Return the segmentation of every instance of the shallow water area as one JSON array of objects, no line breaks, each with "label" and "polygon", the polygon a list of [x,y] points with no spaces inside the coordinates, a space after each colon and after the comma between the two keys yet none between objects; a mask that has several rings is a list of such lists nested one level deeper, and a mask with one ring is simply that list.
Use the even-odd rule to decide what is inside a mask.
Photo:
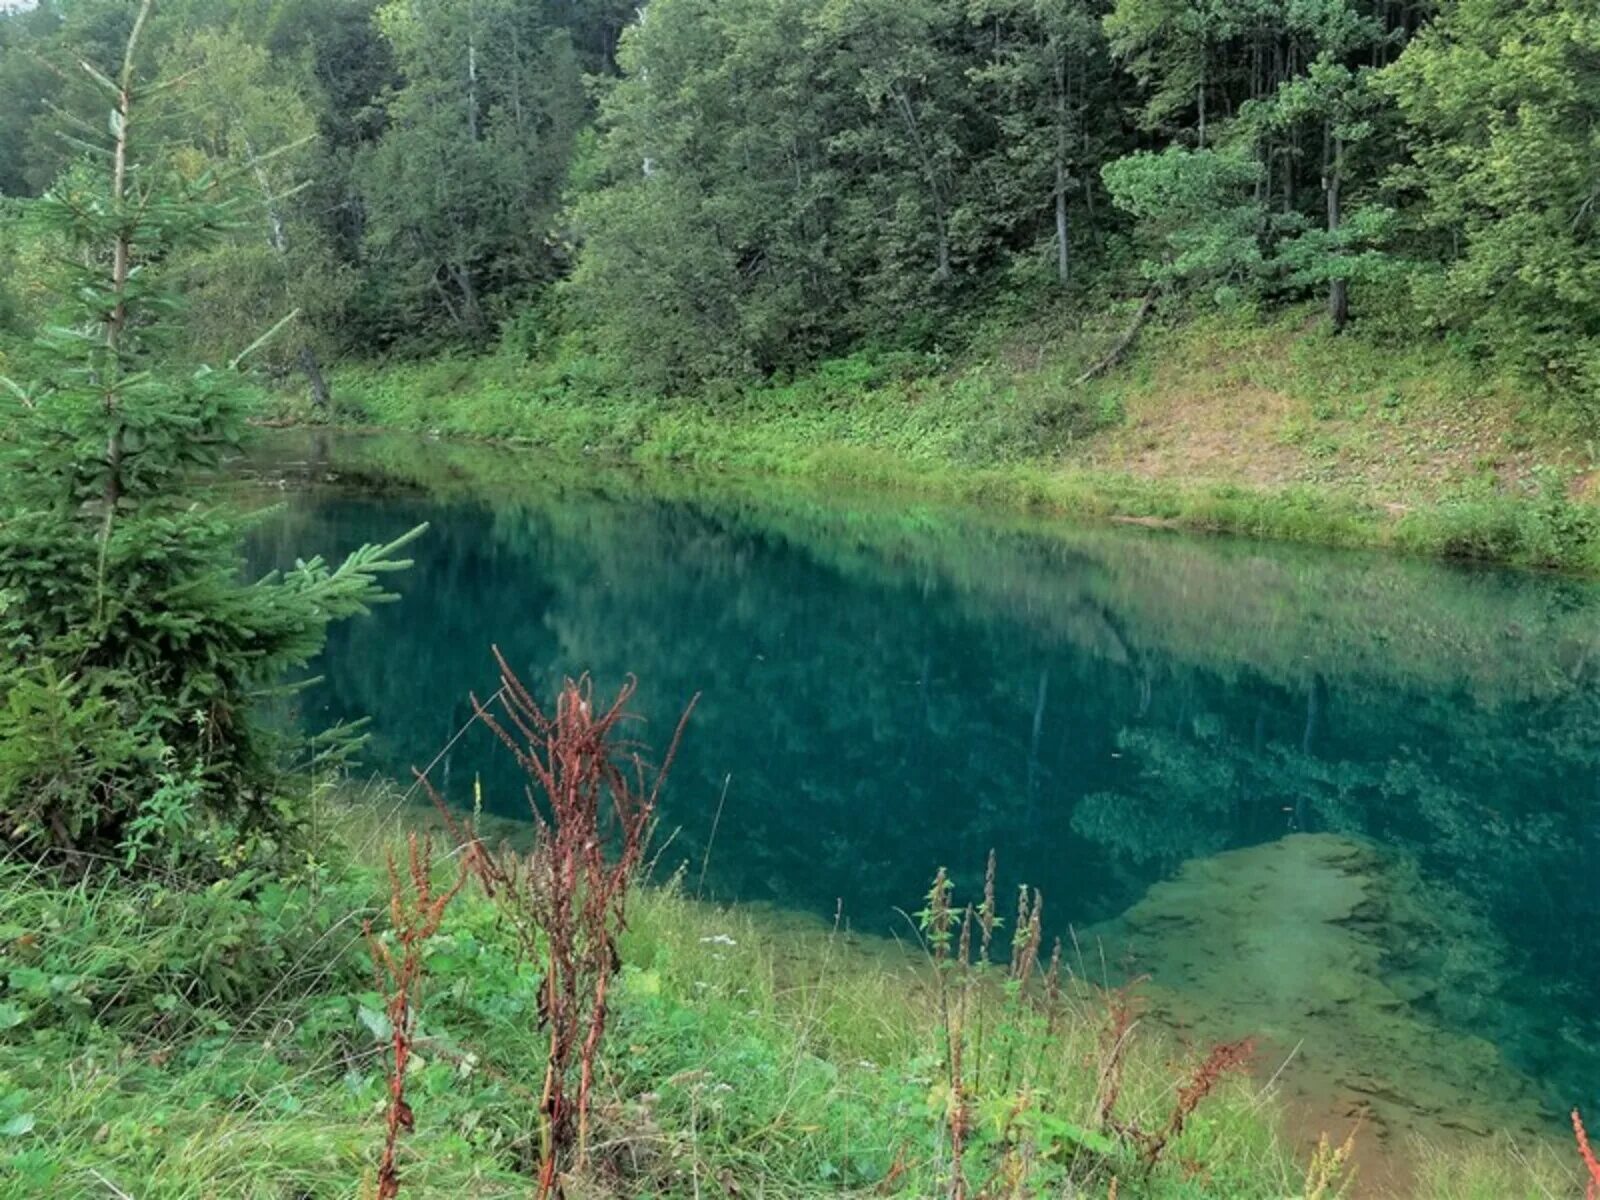
[{"label": "shallow water area", "polygon": [[[1494,1129],[1559,1137],[1567,1109],[1600,1104],[1600,585],[1572,579],[1062,522],[758,482],[541,462],[536,457],[409,438],[276,434],[249,464],[285,501],[252,542],[252,567],[345,550],[430,522],[394,604],[336,630],[298,717],[314,727],[370,715],[369,766],[401,778],[432,760],[470,720],[469,692],[492,692],[494,644],[536,690],[587,669],[603,691],[636,674],[645,741],[663,741],[688,697],[703,694],[665,800],[663,870],[687,863],[715,896],[846,918],[861,932],[902,932],[940,864],[973,897],[993,847],[1004,889],[1034,883],[1085,974],[1112,982],[1140,976],[1152,1016],[1201,1038],[1253,1034],[1307,1132],[1360,1120],[1377,1156],[1402,1157],[1410,1137],[1478,1137]],[[452,801],[470,803],[475,778],[496,813],[524,812],[519,780],[485,730],[471,729],[438,763],[433,776]]]},{"label": "shallow water area", "polygon": [[1085,932],[1094,943],[1120,949],[1127,965],[1149,974],[1142,989],[1152,1017],[1197,1039],[1255,1038],[1259,1069],[1278,1085],[1300,1137],[1311,1141],[1325,1131],[1337,1142],[1355,1130],[1363,1185],[1385,1184],[1403,1194],[1415,1138],[1437,1145],[1502,1133],[1524,1141],[1547,1138],[1537,1082],[1512,1062],[1492,1038],[1476,1034],[1470,1019],[1449,1020],[1447,1010],[1509,1021],[1516,1016],[1481,1011],[1495,994],[1493,940],[1465,914],[1449,909],[1407,863],[1360,839],[1329,833],[1292,833],[1279,840],[1188,862],[1115,920]]}]

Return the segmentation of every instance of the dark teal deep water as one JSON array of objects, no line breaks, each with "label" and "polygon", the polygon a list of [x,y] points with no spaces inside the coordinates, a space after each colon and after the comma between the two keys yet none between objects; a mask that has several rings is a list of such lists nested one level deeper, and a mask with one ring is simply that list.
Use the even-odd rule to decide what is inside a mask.
[{"label": "dark teal deep water", "polygon": [[[340,480],[295,490],[252,548],[253,565],[346,549],[430,522],[397,604],[337,629],[301,717],[315,726],[370,715],[369,768],[401,776],[431,760],[469,716],[468,693],[494,690],[490,646],[497,643],[529,684],[547,695],[564,674],[590,670],[604,689],[635,673],[645,740],[663,740],[688,696],[703,693],[666,800],[667,863],[699,868],[723,786],[727,800],[709,862],[708,891],[846,918],[860,930],[901,931],[942,863],[971,895],[992,846],[1007,887],[1024,880],[1042,888],[1055,929],[1115,928],[1119,915],[1197,861],[1237,848],[1271,849],[1296,832],[1338,835],[1379,855],[1390,887],[1411,897],[1340,919],[1380,947],[1380,974],[1406,978],[1406,1018],[1440,1035],[1486,1039],[1548,1114],[1600,1101],[1600,588],[1581,581],[1126,530],[1054,528],[927,507],[687,486],[662,490],[600,473],[581,484],[549,482],[533,459],[452,454],[420,443],[339,443],[318,449]],[[490,737],[475,729],[444,759],[435,776],[452,799],[466,803],[476,774],[494,811],[525,812],[519,783]],[[444,482],[438,490],[380,484],[384,464]],[[1300,984],[1308,1024],[1320,1020],[1314,979]],[[298,463],[305,447],[285,442],[277,458]],[[1223,963],[1235,947],[1200,948]]]}]

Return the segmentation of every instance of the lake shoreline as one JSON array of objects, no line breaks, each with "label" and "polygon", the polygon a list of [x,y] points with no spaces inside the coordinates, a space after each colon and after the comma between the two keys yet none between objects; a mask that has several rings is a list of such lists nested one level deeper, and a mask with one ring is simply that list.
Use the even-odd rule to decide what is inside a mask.
[{"label": "lake shoreline", "polygon": [[[1235,1008],[1239,1019],[1207,1030],[1210,1039],[1263,1035],[1263,1054],[1290,1057],[1301,1128],[1365,1113],[1370,1174],[1405,1176],[1411,1130],[1432,1123],[1435,1137],[1513,1128],[1503,1114],[1466,1116],[1478,1099],[1438,1064],[1467,1058],[1454,1033],[1499,1011],[1501,1032],[1528,1024],[1494,981],[1521,976],[1499,956],[1524,942],[1512,931],[1437,922],[1471,906],[1363,853],[1299,862],[1300,829],[1366,832],[1416,858],[1442,847],[1482,894],[1535,897],[1526,886],[1484,890],[1490,862],[1533,853],[1524,876],[1558,880],[1561,865],[1516,835],[1475,850],[1454,831],[1483,811],[1517,811],[1512,798],[1570,792],[1553,776],[1515,777],[1500,748],[1458,771],[1460,729],[1518,744],[1518,711],[1558,722],[1593,659],[1593,587],[1574,581],[1355,550],[1342,551],[1023,516],[1007,510],[913,501],[886,489],[820,489],[804,478],[669,470],[652,462],[607,466],[450,439],[324,431],[263,437],[258,469],[275,485],[324,481],[326,501],[289,504],[293,547],[333,548],[429,521],[417,579],[453,581],[439,597],[419,583],[409,621],[388,610],[362,646],[336,647],[329,677],[341,698],[322,719],[369,715],[379,736],[400,747],[441,745],[453,728],[442,708],[422,724],[339,664],[399,657],[433,696],[458,696],[475,685],[471,655],[431,665],[439,629],[454,646],[496,644],[535,671],[588,670],[604,682],[635,671],[662,703],[704,688],[706,701],[680,768],[698,802],[678,811],[676,843],[696,866],[729,772],[735,781],[714,864],[745,834],[754,845],[719,896],[785,898],[821,915],[842,895],[854,919],[913,907],[933,863],[971,866],[972,847],[899,835],[865,884],[841,865],[808,892],[816,862],[870,859],[874,847],[853,821],[861,777],[835,778],[827,738],[894,756],[914,744],[914,763],[866,785],[871,794],[917,797],[873,806],[893,830],[942,811],[937,827],[965,828],[935,786],[972,765],[940,747],[1021,743],[984,767],[988,793],[1041,799],[1038,806],[989,804],[989,826],[972,844],[997,847],[1004,877],[1041,886],[1056,916],[1082,930],[1155,899],[1148,886],[1233,847],[1263,846],[1248,858],[1267,880],[1292,876],[1298,892],[1272,893],[1264,912],[1221,880],[1194,879],[1193,911],[1236,915],[1177,947],[1148,938],[1138,974],[1183,979],[1194,944],[1226,946],[1295,915],[1280,944],[1309,951],[1300,959],[1265,958],[1251,1013],[1234,983],[1163,989],[1160,1014],[1191,1033]],[[810,716],[803,736],[784,737],[785,720],[728,720],[734,679],[779,698],[764,709]],[[1449,1049],[1444,1060],[1418,1057],[1404,1082],[1383,1074],[1396,1051],[1342,1052],[1361,1041]],[[784,823],[800,780],[811,825],[840,831],[842,855]],[[805,680],[848,677],[875,702],[867,719],[845,695],[815,693]],[[1394,1015],[1439,992],[1451,1010],[1400,1028]],[[1308,909],[1300,892],[1316,865],[1338,903]],[[480,764],[460,760],[451,797],[465,805]],[[1518,828],[1562,821],[1565,808],[1547,803]],[[488,807],[510,785],[483,774]],[[770,749],[756,765],[739,748],[748,739]],[[1401,991],[1380,982],[1410,963]],[[920,738],[930,722],[961,737]],[[1326,1027],[1304,1046],[1307,1023]]]},{"label": "lake shoreline", "polygon": [[[1491,488],[1467,479],[1444,485],[1423,466],[1396,466],[1382,486],[1336,487],[1303,463],[1268,481],[1234,450],[1219,455],[1216,443],[1238,441],[1225,423],[1238,415],[1195,417],[1195,428],[1160,433],[1171,442],[1152,463],[1129,447],[1150,418],[1092,427],[1080,437],[1015,428],[1020,417],[961,396],[961,378],[850,383],[824,408],[796,402],[788,392],[817,382],[753,391],[722,399],[701,396],[669,400],[535,386],[529,367],[491,358],[344,368],[334,374],[336,408],[323,420],[298,400],[277,396],[266,409],[261,424],[397,432],[546,453],[568,462],[790,479],[824,487],[860,487],[909,498],[976,504],[1030,514],[1341,548],[1369,548],[1441,560],[1600,574],[1600,509],[1586,498],[1585,476],[1574,462],[1553,473],[1524,463]],[[1453,437],[1442,416],[1416,417],[1417,430],[1358,433],[1361,438]],[[1124,389],[1092,401],[1101,408],[1154,403]],[[1091,401],[1062,394],[1052,401],[1078,412]],[[1191,439],[1212,443],[1188,457],[1184,448]],[[1179,393],[1189,384],[1179,379],[1166,388]]]}]

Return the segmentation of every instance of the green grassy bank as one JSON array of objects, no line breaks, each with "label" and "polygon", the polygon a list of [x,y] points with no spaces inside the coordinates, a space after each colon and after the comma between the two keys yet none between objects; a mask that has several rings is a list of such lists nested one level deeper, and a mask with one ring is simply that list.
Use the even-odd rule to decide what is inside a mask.
[{"label": "green grassy bank", "polygon": [[[864,353],[827,363],[800,380],[684,398],[643,397],[614,386],[605,364],[576,353],[536,362],[511,354],[344,368],[335,376],[336,422],[512,442],[572,461],[594,458],[696,470],[778,475],[830,485],[846,483],[1081,517],[1128,520],[1328,545],[1385,547],[1411,553],[1592,572],[1600,569],[1600,511],[1589,499],[1594,453],[1584,415],[1452,355],[1438,344],[1331,335],[1302,311],[1261,323],[1230,316],[1148,331],[1125,365],[1084,385],[1075,381],[1112,335],[1109,318],[1086,326],[1040,324],[977,337],[960,356]],[[304,407],[290,403],[280,415],[304,418]]]},{"label": "green grassy bank", "polygon": [[[0,1196],[351,1197],[371,1195],[385,1114],[384,1020],[361,928],[370,919],[383,937],[388,883],[378,862],[396,834],[346,822],[294,879],[242,876],[204,888],[96,876],[68,887],[33,867],[0,863]],[[637,893],[602,1068],[590,1170],[568,1184],[568,1196],[942,1196],[950,1191],[945,1037],[937,975],[916,950],[793,917],[696,901],[674,880]],[[1117,1037],[1106,994],[1070,975],[1057,1000],[1003,986],[1003,964],[963,984],[969,1037],[965,1068],[974,1122],[966,1160],[974,1195],[1271,1198],[1368,1194],[1348,1164],[1282,1140],[1274,1096],[1241,1076],[1225,1077],[1154,1165],[1103,1117],[1113,1089],[1115,1123],[1159,1129],[1204,1054],[1138,1023]],[[537,1015],[538,964],[525,961],[490,903],[463,891],[426,947],[417,1057],[406,1081],[416,1129],[402,1140],[403,1196],[529,1196],[544,1042]],[[1576,1175],[1559,1155],[1488,1140],[1471,1153],[1414,1147],[1417,1198],[1577,1196]]]}]

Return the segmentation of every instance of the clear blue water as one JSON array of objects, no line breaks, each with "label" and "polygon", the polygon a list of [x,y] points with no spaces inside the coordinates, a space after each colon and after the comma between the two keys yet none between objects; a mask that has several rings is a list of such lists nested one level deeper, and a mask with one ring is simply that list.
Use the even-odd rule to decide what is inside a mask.
[{"label": "clear blue water", "polygon": [[[591,671],[602,689],[636,674],[645,741],[664,739],[686,699],[702,694],[665,802],[666,864],[699,867],[726,788],[707,881],[713,894],[833,915],[837,906],[862,931],[901,929],[941,864],[972,894],[992,847],[1005,885],[1037,884],[1056,930],[1116,930],[1127,911],[1226,850],[1273,855],[1299,832],[1332,835],[1372,853],[1388,899],[1336,917],[1332,937],[1354,929],[1384,978],[1409,982],[1380,1001],[1438,1037],[1487,1043],[1547,1118],[1600,1096],[1600,586],[1576,580],[1111,528],[1080,528],[896,502],[592,472],[553,477],[535,460],[408,441],[281,441],[266,458],[301,479],[250,551],[255,566],[382,540],[427,520],[400,602],[337,629],[301,716],[310,725],[370,716],[369,767],[401,777],[431,760],[469,718],[468,692],[491,693],[495,643],[531,686],[548,694],[563,675]],[[435,778],[460,803],[481,776],[490,808],[525,813],[520,783],[489,736],[475,729],[440,764]],[[1315,980],[1300,985],[1286,1038],[1325,1019]],[[1132,966],[1163,982],[1163,946]],[[1203,1024],[1214,995],[1194,990],[1191,1016]],[[1199,947],[1224,965],[1238,947]],[[1186,976],[1168,971],[1181,1011]]]}]

